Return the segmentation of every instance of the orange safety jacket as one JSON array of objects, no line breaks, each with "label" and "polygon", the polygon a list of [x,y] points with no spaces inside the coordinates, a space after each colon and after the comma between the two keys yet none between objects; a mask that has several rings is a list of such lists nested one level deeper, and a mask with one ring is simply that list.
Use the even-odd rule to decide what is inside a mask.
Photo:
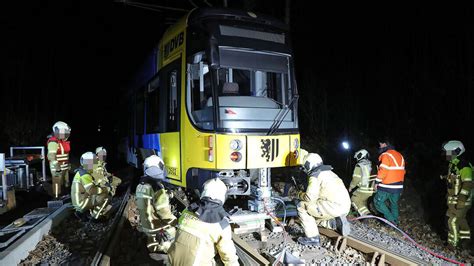
[{"label": "orange safety jacket", "polygon": [[392,149],[390,149],[380,155],[379,158],[380,166],[379,164],[378,171],[376,181],[378,190],[385,191],[391,193],[400,193],[403,189],[403,185],[405,173],[405,162],[403,156],[398,152]]}]

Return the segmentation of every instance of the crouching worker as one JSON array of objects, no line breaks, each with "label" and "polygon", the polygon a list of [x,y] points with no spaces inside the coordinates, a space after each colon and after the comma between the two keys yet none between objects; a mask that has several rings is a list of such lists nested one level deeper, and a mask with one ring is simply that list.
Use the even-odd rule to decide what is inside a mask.
[{"label": "crouching worker", "polygon": [[205,265],[216,265],[214,258],[217,251],[224,265],[239,265],[236,249],[233,242],[231,229],[226,212],[223,207],[226,198],[227,188],[225,184],[219,178],[216,178],[205,181],[199,204],[195,204],[183,212],[179,219],[179,223],[175,241],[171,246],[168,253],[172,266]]},{"label": "crouching worker", "polygon": [[[315,153],[309,153],[302,158],[303,169],[308,176],[308,186],[306,192],[299,192],[298,197],[300,201],[297,208],[299,217],[305,233],[305,237],[298,238],[299,244],[318,246],[320,245],[320,240],[318,226],[326,227],[332,229],[336,229],[343,235],[348,235],[350,232],[350,226],[346,218],[346,216],[350,209],[351,203],[348,192],[345,187],[343,181],[332,171],[332,167],[328,165],[324,165],[321,157]],[[303,151],[302,155],[307,152]]]},{"label": "crouching worker", "polygon": [[92,175],[94,164],[97,163],[97,158],[95,154],[91,152],[86,152],[81,156],[80,161],[81,167],[77,169],[72,183],[71,194],[72,204],[75,210],[75,215],[80,219],[84,221],[91,218],[96,219],[107,216],[108,212],[111,208],[110,201],[107,190],[102,189],[99,185],[95,183]]},{"label": "crouching worker", "polygon": [[140,231],[144,232],[147,236],[147,246],[151,257],[157,260],[167,259],[166,253],[174,239],[176,231],[175,227],[176,223],[176,218],[172,213],[169,201],[169,197],[165,188],[161,182],[165,178],[166,174],[164,163],[161,158],[155,155],[151,155],[145,159],[143,165],[145,174],[139,181],[136,191],[136,203],[140,217]]},{"label": "crouching worker", "polygon": [[106,149],[102,147],[98,147],[96,150],[97,162],[94,166],[94,169],[92,174],[94,178],[95,183],[100,185],[103,189],[107,189],[108,193],[113,197],[115,194],[117,188],[121,183],[121,179],[109,173],[106,168],[106,161],[107,153]]}]

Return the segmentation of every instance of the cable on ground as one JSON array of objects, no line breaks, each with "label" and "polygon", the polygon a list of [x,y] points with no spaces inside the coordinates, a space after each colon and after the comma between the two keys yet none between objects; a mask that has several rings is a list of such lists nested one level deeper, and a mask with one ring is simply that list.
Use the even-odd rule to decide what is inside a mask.
[{"label": "cable on ground", "polygon": [[383,218],[377,216],[371,215],[366,215],[358,217],[349,219],[348,220],[352,221],[364,219],[377,219],[384,222],[394,228],[398,231],[403,235],[405,239],[407,239],[411,242],[416,246],[426,252],[438,258],[442,259],[446,261],[460,265],[464,265],[464,263],[446,257],[436,253],[423,246],[419,244],[406,233],[400,229],[395,225],[389,221]]}]

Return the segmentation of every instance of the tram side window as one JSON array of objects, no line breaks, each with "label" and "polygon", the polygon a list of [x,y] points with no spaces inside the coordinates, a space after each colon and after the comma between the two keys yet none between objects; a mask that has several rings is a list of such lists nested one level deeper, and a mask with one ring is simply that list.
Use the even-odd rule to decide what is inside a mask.
[{"label": "tram side window", "polygon": [[188,91],[189,91],[188,98],[188,109],[192,115],[193,122],[199,127],[208,130],[213,129],[213,116],[211,80],[208,65],[202,62],[189,65],[188,70]]},{"label": "tram side window", "polygon": [[178,131],[178,70],[174,70],[169,73],[168,79],[169,95],[168,93],[169,98],[168,107],[168,120],[167,131],[169,132]]},{"label": "tram side window", "polygon": [[147,102],[147,132],[148,134],[161,132],[160,131],[159,124],[159,112],[160,114],[159,105],[160,101],[159,94],[159,88],[149,88]]}]

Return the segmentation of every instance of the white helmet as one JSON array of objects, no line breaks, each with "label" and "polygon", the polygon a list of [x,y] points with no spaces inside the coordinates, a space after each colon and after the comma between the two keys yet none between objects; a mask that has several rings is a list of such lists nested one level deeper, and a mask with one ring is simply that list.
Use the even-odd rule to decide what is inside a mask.
[{"label": "white helmet", "polygon": [[307,173],[314,169],[323,164],[323,160],[322,160],[321,156],[316,153],[308,153],[303,159],[303,167],[304,169]]},{"label": "white helmet", "polygon": [[143,168],[145,175],[149,176],[156,179],[163,179],[167,176],[163,161],[159,156],[155,155],[151,155],[145,159],[143,164]]},{"label": "white helmet", "polygon": [[201,194],[201,199],[205,197],[207,197],[214,200],[218,200],[224,203],[226,199],[227,189],[227,187],[223,181],[218,178],[214,178],[209,180],[208,180],[204,183],[203,188],[203,190]]},{"label": "white helmet", "polygon": [[457,140],[453,140],[446,142],[443,146],[443,150],[449,155],[458,156],[464,153],[465,152],[465,148],[462,142]]},{"label": "white helmet", "polygon": [[107,152],[105,148],[101,146],[102,147],[97,147],[95,151],[97,156],[100,161],[104,161],[106,160]]},{"label": "white helmet", "polygon": [[87,170],[91,170],[93,169],[93,165],[97,162],[97,156],[92,152],[87,152],[83,154],[82,155],[80,159],[80,163],[83,168]]},{"label": "white helmet", "polygon": [[357,151],[354,156],[354,158],[358,160],[359,161],[365,158],[368,158],[369,156],[369,154],[367,150],[363,149],[362,149],[358,151]]},{"label": "white helmet", "polygon": [[66,139],[70,134],[71,130],[71,129],[67,123],[61,121],[57,121],[53,126],[52,128],[53,132],[56,137],[65,136]]}]

